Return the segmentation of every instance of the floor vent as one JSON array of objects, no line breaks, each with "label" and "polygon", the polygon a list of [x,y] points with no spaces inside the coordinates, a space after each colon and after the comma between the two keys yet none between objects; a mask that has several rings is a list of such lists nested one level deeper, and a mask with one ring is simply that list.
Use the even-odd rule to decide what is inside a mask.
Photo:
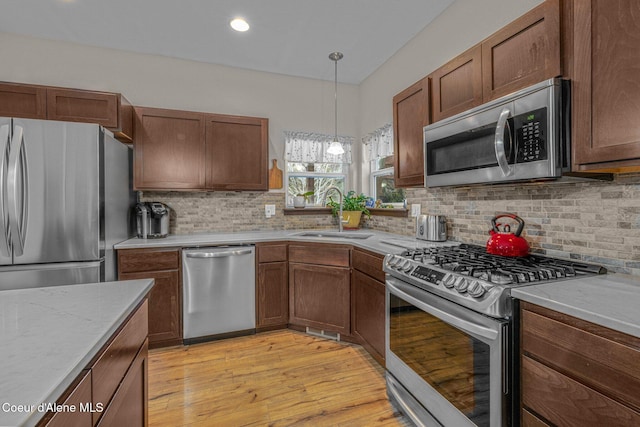
[{"label": "floor vent", "polygon": [[308,327],[306,327],[306,332],[307,334],[323,338],[330,339],[336,341],[340,341],[340,333],[329,331],[315,329]]}]

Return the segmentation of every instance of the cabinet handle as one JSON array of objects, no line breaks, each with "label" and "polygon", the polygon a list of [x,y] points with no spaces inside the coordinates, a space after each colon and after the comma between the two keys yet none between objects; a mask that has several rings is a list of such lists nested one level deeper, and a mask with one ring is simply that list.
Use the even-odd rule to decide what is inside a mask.
[{"label": "cabinet handle", "polygon": [[186,256],[188,258],[219,258],[249,254],[252,252],[249,248],[248,250],[242,250],[222,252],[209,252],[187,253]]}]

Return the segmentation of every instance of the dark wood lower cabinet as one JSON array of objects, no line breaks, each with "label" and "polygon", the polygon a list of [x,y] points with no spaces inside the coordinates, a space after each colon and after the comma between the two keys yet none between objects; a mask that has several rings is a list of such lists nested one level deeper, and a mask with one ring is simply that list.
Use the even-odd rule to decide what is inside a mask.
[{"label": "dark wood lower cabinet", "polygon": [[155,283],[149,295],[149,340],[152,348],[182,344],[181,310],[181,291],[179,271],[175,270],[173,271],[138,273],[125,273],[119,275],[119,280],[132,280],[146,278],[153,278]]},{"label": "dark wood lower cabinet", "polygon": [[352,326],[353,334],[371,355],[384,367],[385,364],[385,284],[376,280],[355,269],[352,274]]},{"label": "dark wood lower cabinet", "polygon": [[526,426],[550,425],[569,426],[640,426],[640,343],[640,339],[570,316],[528,303],[521,303],[521,386],[522,424]]},{"label": "dark wood lower cabinet", "polygon": [[290,323],[295,325],[306,326],[317,329],[335,332],[346,335],[350,335],[350,268],[344,267],[291,263],[289,263],[289,299]]},{"label": "dark wood lower cabinet", "polygon": [[149,347],[154,348],[182,344],[182,297],[180,251],[175,248],[151,248],[147,249],[136,249],[118,250],[118,280],[131,280],[147,278],[155,279],[155,283],[149,295]]},{"label": "dark wood lower cabinet", "polygon": [[258,329],[263,328],[272,328],[279,327],[286,328],[289,316],[288,309],[288,284],[287,280],[288,274],[287,261],[280,262],[260,263],[258,267],[257,296],[257,319],[256,326]]},{"label": "dark wood lower cabinet", "polygon": [[104,412],[97,426],[102,427],[118,427],[122,426],[143,427],[148,425],[148,407],[147,403],[148,397],[147,385],[148,381],[148,340],[144,344],[140,349],[126,375],[122,381],[111,402]]}]

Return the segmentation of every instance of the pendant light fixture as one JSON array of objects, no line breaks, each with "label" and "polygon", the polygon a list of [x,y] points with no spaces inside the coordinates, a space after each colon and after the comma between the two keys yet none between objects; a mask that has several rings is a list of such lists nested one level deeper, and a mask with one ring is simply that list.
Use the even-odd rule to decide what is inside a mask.
[{"label": "pendant light fixture", "polygon": [[334,155],[339,155],[344,153],[344,149],[342,145],[338,140],[337,126],[338,116],[337,85],[338,87],[337,74],[337,62],[344,57],[341,52],[334,52],[329,55],[329,59],[334,60],[335,68],[335,76],[334,97],[335,109],[334,107],[335,117],[335,122],[334,120],[335,127],[334,140],[332,141],[327,149],[327,153]]}]

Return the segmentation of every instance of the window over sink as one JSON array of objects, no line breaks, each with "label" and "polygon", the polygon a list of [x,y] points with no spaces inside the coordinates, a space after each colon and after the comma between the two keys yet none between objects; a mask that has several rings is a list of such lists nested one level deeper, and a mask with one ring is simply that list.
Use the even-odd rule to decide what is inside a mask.
[{"label": "window over sink", "polygon": [[327,152],[330,143],[334,140],[334,136],[325,134],[302,132],[286,132],[285,133],[285,152],[287,196],[286,203],[288,207],[293,206],[293,200],[295,196],[304,194],[313,191],[314,195],[307,198],[307,206],[321,207],[327,191],[332,186],[338,187],[343,193],[347,185],[347,180],[351,158],[351,146],[354,138],[339,136],[338,141],[344,149],[344,154],[335,155]]}]

